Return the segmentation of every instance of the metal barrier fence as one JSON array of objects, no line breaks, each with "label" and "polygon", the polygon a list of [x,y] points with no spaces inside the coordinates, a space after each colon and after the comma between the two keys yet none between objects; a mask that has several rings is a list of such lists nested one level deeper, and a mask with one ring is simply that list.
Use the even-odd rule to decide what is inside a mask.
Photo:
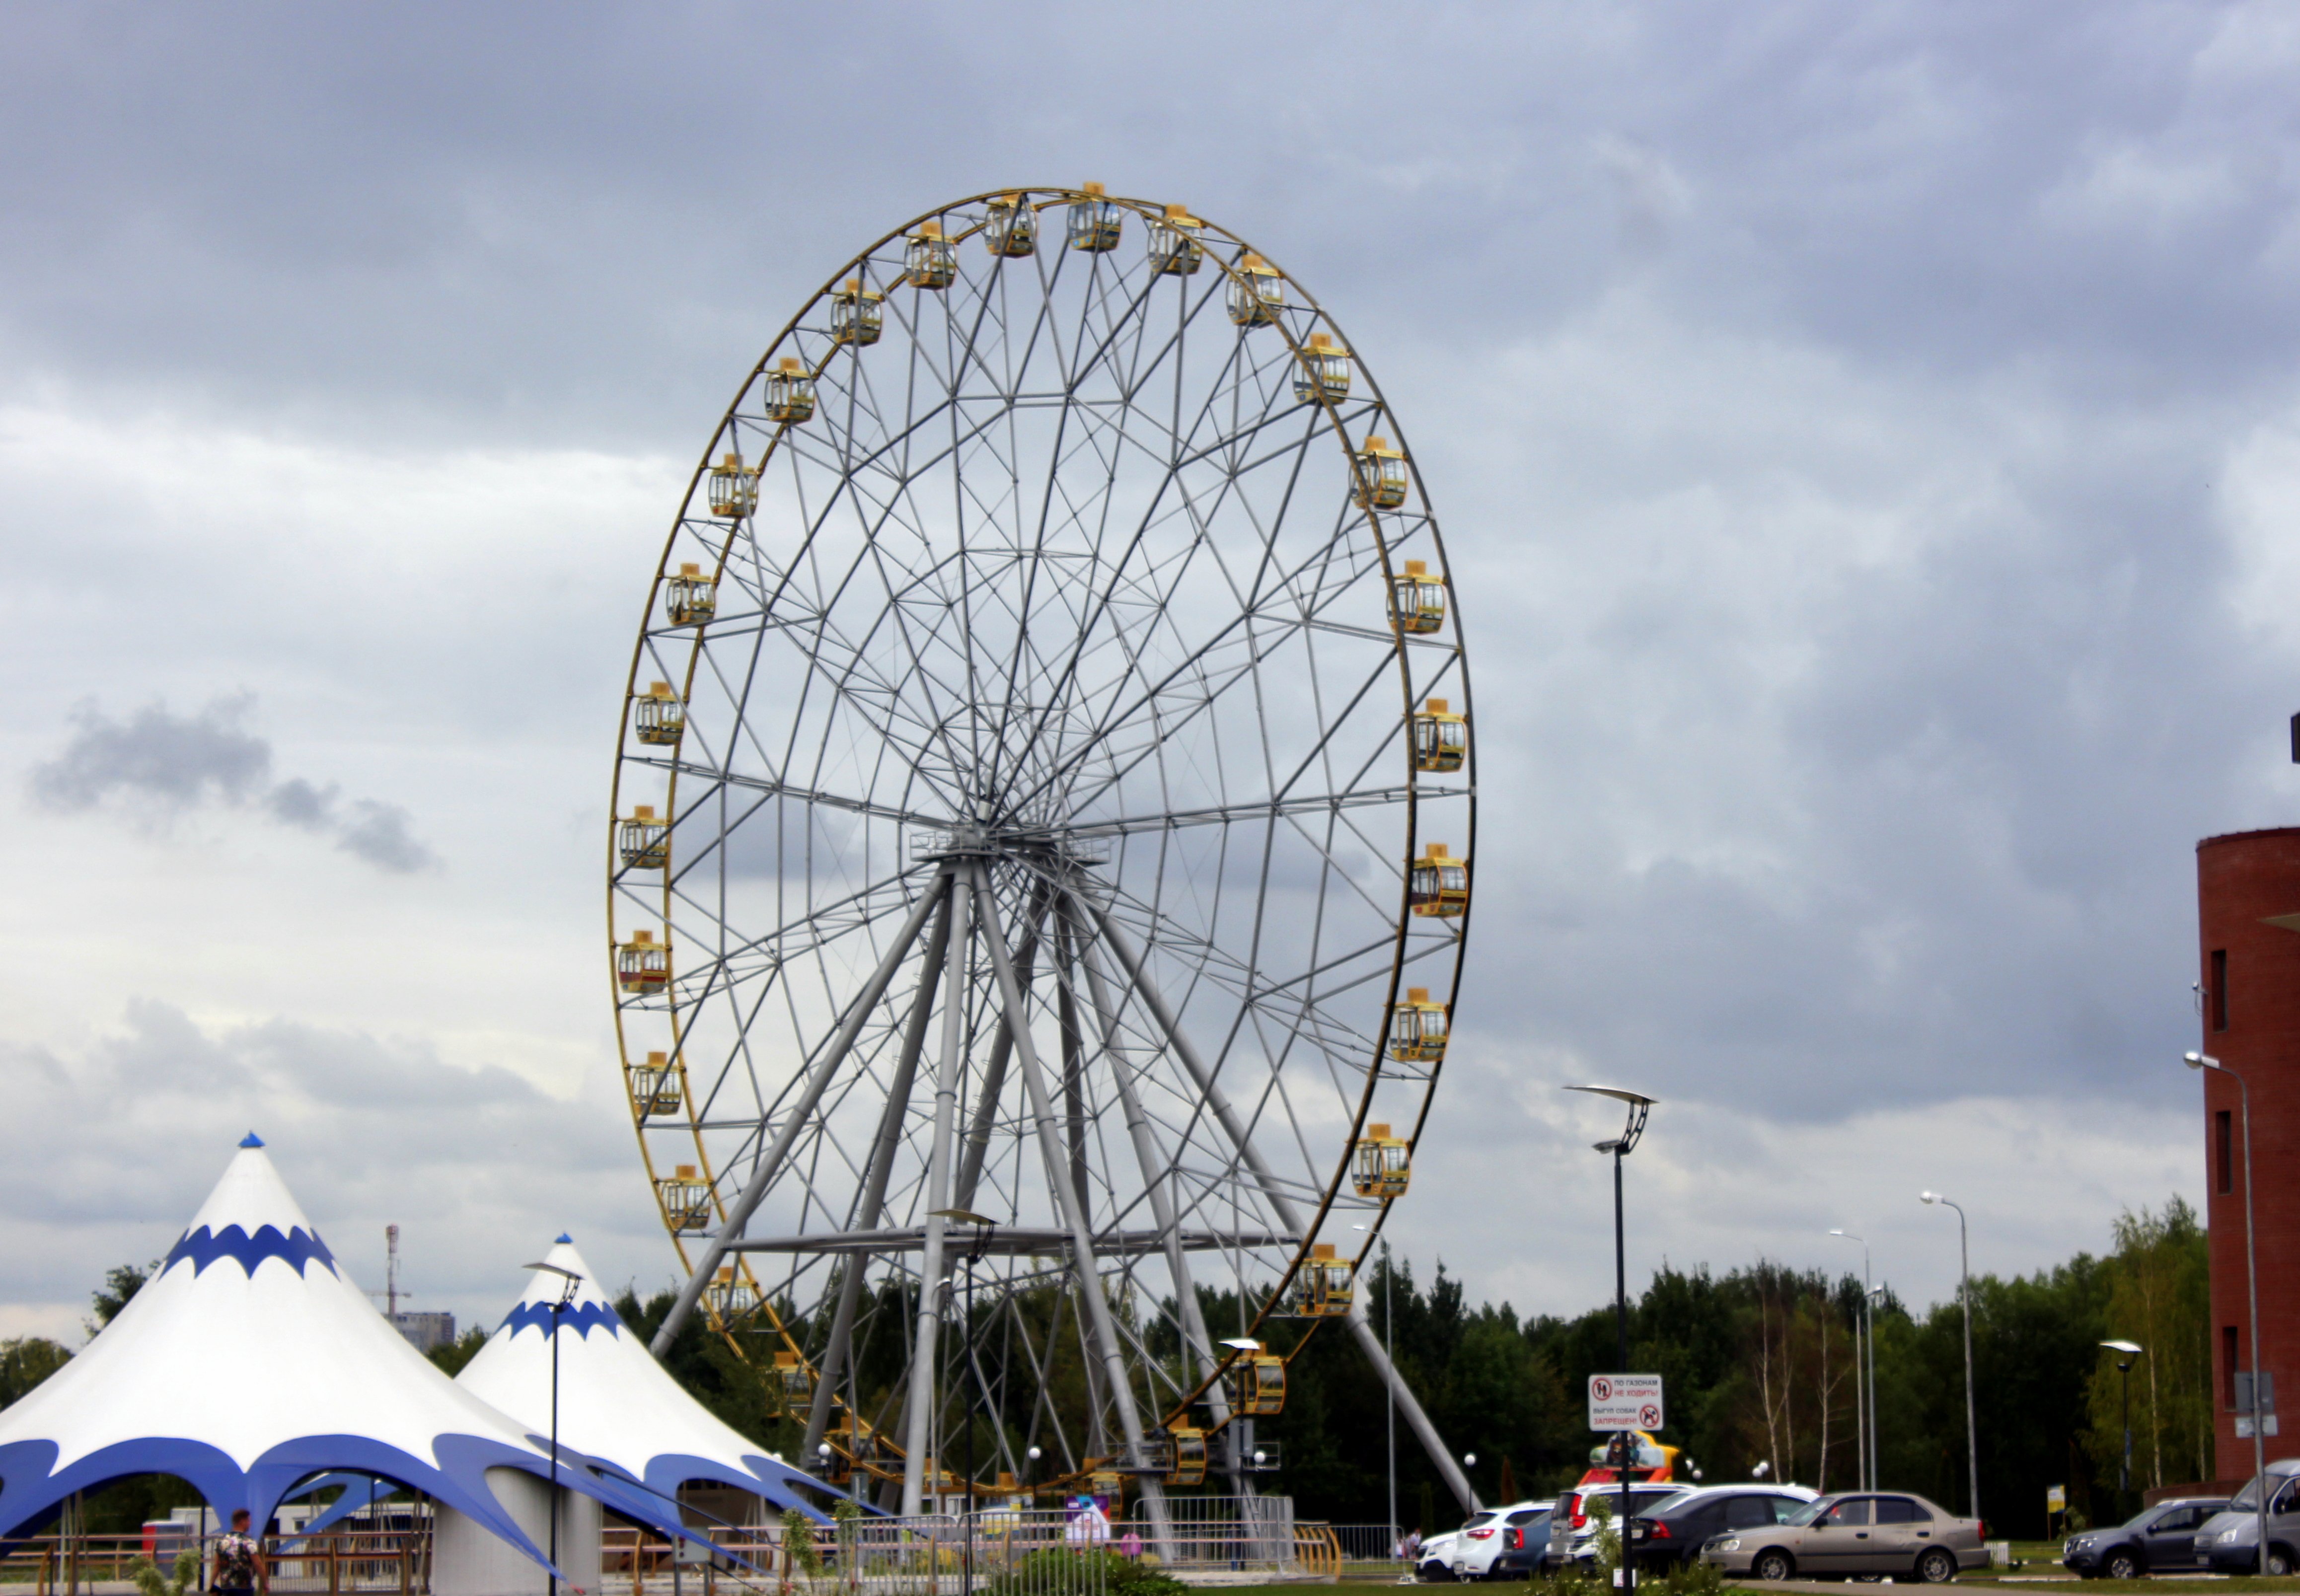
[{"label": "metal barrier fence", "polygon": [[[264,1542],[271,1590],[284,1596],[343,1596],[349,1592],[390,1592],[410,1596],[429,1589],[429,1531],[336,1531],[314,1536],[271,1538]],[[190,1539],[128,1534],[87,1534],[12,1542],[0,1559],[0,1583],[29,1584],[35,1596],[82,1596],[100,1582],[115,1586],[129,1584],[131,1564],[148,1552],[164,1576],[172,1577],[174,1556]],[[209,1571],[204,1566],[193,1588],[204,1589]]]},{"label": "metal barrier fence", "polygon": [[1385,1562],[1400,1560],[1399,1543],[1404,1532],[1392,1526],[1377,1524],[1332,1525],[1330,1528],[1339,1546],[1342,1556],[1350,1562]]},{"label": "metal barrier fence", "polygon": [[631,1530],[609,1530],[603,1538],[603,1576],[611,1590],[627,1590],[635,1596],[719,1596],[722,1586],[772,1596],[961,1596],[970,1589],[982,1596],[1104,1596],[1112,1554],[1119,1550],[1106,1525],[1062,1512],[992,1508],[978,1513],[971,1522],[957,1515],[863,1518],[817,1528],[803,1548],[785,1547],[779,1525],[710,1532],[712,1546],[749,1562],[758,1573],[728,1564],[688,1565],[667,1542]]},{"label": "metal barrier fence", "polygon": [[1137,1500],[1121,1530],[1179,1575],[1199,1569],[1288,1571],[1307,1565],[1323,1566],[1340,1559],[1328,1525],[1296,1525],[1290,1496],[1168,1496],[1160,1503]]}]

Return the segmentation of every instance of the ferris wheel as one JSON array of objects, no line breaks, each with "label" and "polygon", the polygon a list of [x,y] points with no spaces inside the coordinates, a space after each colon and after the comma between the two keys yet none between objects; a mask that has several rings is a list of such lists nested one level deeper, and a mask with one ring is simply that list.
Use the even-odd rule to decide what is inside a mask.
[{"label": "ferris wheel", "polygon": [[1367,1325],[1354,1272],[1400,1196],[1445,1054],[1467,926],[1475,810],[1470,682],[1443,546],[1398,420],[1338,325],[1296,281],[1218,224],[1088,186],[977,195],[892,231],[831,275],[749,373],[703,454],[655,575],[635,653],[615,777],[608,900],[617,1023],[640,1149],[688,1278],[660,1346],[694,1307],[776,1367],[814,1459],[841,1484],[875,1480],[909,1512],[953,1488],[946,1439],[979,1398],[1002,1417],[980,1447],[981,1490],[1045,1475],[1121,1476],[1152,1500],[1225,1473],[1242,1492],[1279,1451],[1251,1429],[1283,1409],[1285,1359],[1267,1344],[1273,1317],[1347,1325],[1466,1503],[1470,1489]]}]

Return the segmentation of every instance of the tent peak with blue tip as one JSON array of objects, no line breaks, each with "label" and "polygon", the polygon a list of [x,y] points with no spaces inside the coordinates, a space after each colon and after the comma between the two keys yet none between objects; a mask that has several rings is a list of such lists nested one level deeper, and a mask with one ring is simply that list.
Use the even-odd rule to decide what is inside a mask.
[{"label": "tent peak with blue tip", "polygon": [[689,1481],[709,1481],[750,1492],[782,1509],[796,1507],[820,1520],[821,1515],[801,1492],[828,1492],[822,1482],[774,1459],[704,1408],[661,1367],[596,1285],[596,1276],[569,1238],[562,1234],[500,1326],[457,1377],[458,1384],[498,1409],[541,1428],[549,1423],[554,1337],[558,1340],[559,1431],[563,1446],[669,1497]]},{"label": "tent peak with blue tip", "polygon": [[[77,1357],[0,1415],[0,1535],[20,1533],[52,1515],[69,1494],[126,1475],[164,1472],[190,1483],[221,1517],[244,1507],[260,1525],[299,1484],[331,1470],[354,1470],[399,1482],[463,1514],[540,1564],[546,1558],[486,1481],[489,1469],[511,1468],[546,1481],[553,1473],[549,1453],[524,1426],[454,1383],[408,1342],[342,1271],[252,1132],[157,1271]],[[562,1484],[676,1534],[676,1518],[645,1493],[565,1460],[557,1471]]]}]

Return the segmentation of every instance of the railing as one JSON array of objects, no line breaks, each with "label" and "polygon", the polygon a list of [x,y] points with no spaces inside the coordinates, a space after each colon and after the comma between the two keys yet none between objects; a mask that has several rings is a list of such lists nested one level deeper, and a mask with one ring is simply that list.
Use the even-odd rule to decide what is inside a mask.
[{"label": "railing", "polygon": [[[264,1545],[270,1590],[282,1593],[395,1592],[409,1596],[429,1589],[429,1531],[347,1531],[267,1539]],[[171,1577],[177,1551],[196,1542],[191,1536],[154,1536],[147,1553],[145,1534],[93,1534],[12,1542],[0,1559],[0,1584],[30,1584],[35,1596],[79,1596],[98,1583],[127,1584],[134,1560],[149,1554],[164,1576]],[[195,1588],[205,1588],[212,1571],[204,1566]]]},{"label": "railing", "polygon": [[1399,1559],[1399,1544],[1404,1531],[1378,1523],[1329,1525],[1339,1546],[1344,1559],[1350,1562],[1394,1562]]},{"label": "railing", "polygon": [[808,1544],[815,1567],[783,1544],[779,1525],[710,1531],[712,1545],[750,1562],[758,1572],[683,1559],[668,1542],[629,1529],[603,1534],[602,1579],[634,1596],[671,1596],[675,1582],[683,1596],[719,1596],[721,1585],[779,1596],[960,1596],[970,1588],[990,1596],[1103,1596],[1114,1544],[1107,1524],[1060,1512],[991,1509],[976,1514],[971,1525],[960,1516],[875,1517],[816,1528]]},{"label": "railing", "polygon": [[1150,1502],[1137,1500],[1121,1533],[1130,1532],[1139,1543],[1179,1574],[1194,1568],[1242,1571],[1252,1568],[1288,1569],[1298,1563],[1301,1555],[1290,1496],[1168,1496],[1162,1500],[1163,1533]]}]

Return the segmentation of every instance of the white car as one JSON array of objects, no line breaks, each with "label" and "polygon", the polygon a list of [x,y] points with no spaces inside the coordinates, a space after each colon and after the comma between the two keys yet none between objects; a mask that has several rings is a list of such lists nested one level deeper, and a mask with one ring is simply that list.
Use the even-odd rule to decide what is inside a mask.
[{"label": "white car", "polygon": [[[1507,1538],[1501,1533],[1509,1516],[1518,1512],[1538,1513],[1546,1509],[1547,1503],[1521,1502],[1506,1507],[1482,1509],[1471,1515],[1458,1530],[1432,1535],[1422,1543],[1415,1572],[1422,1581],[1445,1582],[1464,1577],[1481,1578]],[[1476,1573],[1457,1574],[1456,1567],[1469,1566],[1470,1548],[1477,1548]]]},{"label": "white car", "polygon": [[1546,1553],[1548,1517],[1554,1503],[1546,1500],[1517,1504],[1497,1510],[1496,1517],[1486,1525],[1462,1534],[1449,1558],[1454,1577],[1461,1581],[1495,1578],[1496,1559],[1516,1552],[1515,1561],[1525,1566],[1527,1551],[1533,1554],[1532,1561],[1538,1563]]}]

